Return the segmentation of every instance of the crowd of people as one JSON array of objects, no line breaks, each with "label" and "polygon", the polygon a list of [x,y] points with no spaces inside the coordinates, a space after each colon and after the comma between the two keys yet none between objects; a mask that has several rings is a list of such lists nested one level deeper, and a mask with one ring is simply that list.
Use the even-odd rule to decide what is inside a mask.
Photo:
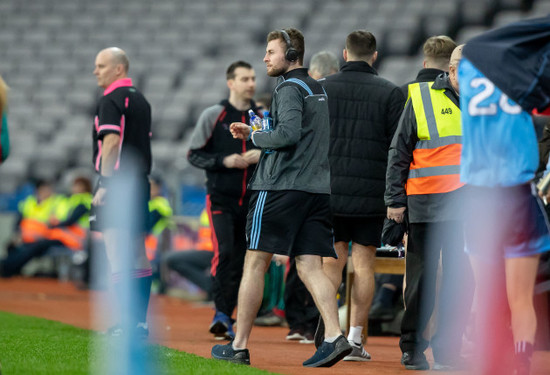
[{"label": "crowd of people", "polygon": [[[129,61],[124,51],[113,46],[97,53],[94,73],[105,94],[99,99],[93,127],[94,166],[99,178],[94,190],[86,177],[75,178],[70,197],[56,196],[48,183],[37,184],[37,193],[21,203],[14,236],[5,259],[0,262],[0,276],[15,276],[29,260],[55,249],[86,250],[91,238],[101,238],[109,264],[114,292],[122,302],[125,286],[136,302],[107,333],[115,336],[148,337],[147,313],[152,281],[165,265],[200,286],[215,306],[209,331],[216,339],[230,342],[212,347],[212,358],[250,365],[249,338],[262,304],[268,317],[285,317],[289,328],[287,339],[315,344],[316,352],[302,364],[307,367],[329,367],[340,361],[368,361],[372,359],[365,347],[368,318],[387,316],[404,281],[401,276],[383,276],[376,296],[374,266],[385,219],[407,223],[404,310],[400,336],[401,364],[408,370],[430,370],[424,351],[432,347],[435,370],[463,370],[474,363],[462,357],[463,338],[474,308],[484,357],[477,365],[484,374],[513,370],[516,375],[529,374],[536,326],[532,300],[534,281],[540,256],[550,250],[547,218],[532,182],[539,163],[531,111],[545,109],[549,103],[523,105],[521,98],[500,90],[485,68],[495,62],[475,49],[478,41],[458,46],[449,36],[432,36],[423,43],[424,63],[415,80],[400,87],[378,75],[373,66],[378,54],[375,35],[365,30],[355,30],[346,37],[342,67],[336,55],[323,50],[312,57],[309,70],[304,67],[305,38],[298,29],[290,28],[269,32],[264,59],[268,76],[279,79],[271,96],[256,96],[256,73],[249,62],[235,61],[225,71],[229,97],[203,111],[193,131],[187,158],[193,166],[205,170],[207,197],[196,243],[191,250],[164,252],[163,234],[175,229],[169,202],[161,193],[161,180],[147,177],[151,172],[151,106],[128,77]],[[498,309],[510,309],[515,354],[512,368],[501,367],[490,334],[506,335],[505,325],[490,324],[484,309],[505,317]],[[338,316],[337,294],[349,256],[355,273],[351,287],[349,332],[343,336]],[[267,271],[278,280],[272,291],[276,300],[266,304],[265,284]],[[437,300],[436,331],[430,338],[425,333]],[[506,32],[490,34],[489,42],[508,41]],[[272,265],[286,264],[284,290],[281,294],[280,268]],[[482,303],[493,293],[501,297],[493,307]],[[505,281],[495,282],[500,266],[505,269]],[[503,152],[513,144],[516,152]]]}]

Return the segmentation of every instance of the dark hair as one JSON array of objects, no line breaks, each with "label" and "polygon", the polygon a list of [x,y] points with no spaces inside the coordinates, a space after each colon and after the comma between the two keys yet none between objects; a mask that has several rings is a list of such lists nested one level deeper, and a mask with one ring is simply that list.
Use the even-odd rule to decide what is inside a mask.
[{"label": "dark hair", "polygon": [[49,187],[53,188],[53,184],[51,181],[44,179],[38,179],[34,181],[34,185],[37,190],[43,187]]},{"label": "dark hair", "polygon": [[[298,61],[300,65],[304,65],[303,64],[305,49],[304,35],[297,29],[293,28],[287,28],[283,30],[288,34],[292,47],[298,52]],[[287,47],[284,37],[280,30],[274,30],[269,33],[267,37],[267,42],[279,39],[285,46],[285,51]]]},{"label": "dark hair", "polygon": [[244,61],[240,60],[233,63],[227,68],[226,75],[226,80],[230,80],[235,78],[235,70],[240,67],[248,69],[253,69],[253,67],[248,63]]},{"label": "dark hair", "polygon": [[85,192],[91,193],[92,192],[92,188],[90,180],[88,178],[81,176],[77,177],[76,177],[73,182],[73,185],[80,184],[83,186]]},{"label": "dark hair", "polygon": [[352,32],[347,36],[346,43],[346,50],[356,58],[363,60],[370,59],[376,51],[376,39],[372,33],[365,30],[357,30]]}]

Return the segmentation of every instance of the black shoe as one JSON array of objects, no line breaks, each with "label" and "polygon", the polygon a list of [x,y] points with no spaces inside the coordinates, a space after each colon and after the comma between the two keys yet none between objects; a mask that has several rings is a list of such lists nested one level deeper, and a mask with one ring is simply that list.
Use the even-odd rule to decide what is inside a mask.
[{"label": "black shoe", "polygon": [[407,370],[429,370],[429,364],[426,359],[424,353],[412,351],[408,351],[403,354],[401,360],[401,364],[403,364]]},{"label": "black shoe", "polygon": [[232,340],[235,336],[232,325],[233,321],[230,317],[220,311],[216,310],[215,315],[211,324],[209,328],[209,332],[213,334],[216,340]]},{"label": "black shoe", "polygon": [[319,316],[319,318],[316,330],[314,336],[314,343],[316,348],[320,347],[324,340],[325,333],[325,329],[324,322],[321,316]]},{"label": "black shoe", "polygon": [[323,341],[313,356],[307,360],[303,362],[303,366],[308,367],[331,367],[352,352],[352,348],[347,339],[341,334],[334,342],[330,343]]},{"label": "black shoe", "polygon": [[225,345],[215,345],[212,349],[211,353],[211,357],[215,359],[228,361],[233,363],[246,365],[250,365],[250,358],[248,349],[243,349],[235,350],[232,346],[232,342]]}]

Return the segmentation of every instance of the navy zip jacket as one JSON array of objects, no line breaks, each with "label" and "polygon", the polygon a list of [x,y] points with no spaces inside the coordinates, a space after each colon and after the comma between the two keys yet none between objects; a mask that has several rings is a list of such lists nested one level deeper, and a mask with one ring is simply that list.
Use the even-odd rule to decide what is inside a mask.
[{"label": "navy zip jacket", "polygon": [[482,34],[468,41],[463,50],[463,54],[468,60],[509,97],[522,107],[525,111],[530,112],[535,108],[542,111],[550,105],[550,15],[541,18],[524,20]]}]

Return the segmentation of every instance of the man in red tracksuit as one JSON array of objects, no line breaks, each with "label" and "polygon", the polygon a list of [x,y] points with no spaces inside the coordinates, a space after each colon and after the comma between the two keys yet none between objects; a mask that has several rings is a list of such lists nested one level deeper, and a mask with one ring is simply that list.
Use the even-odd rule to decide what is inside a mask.
[{"label": "man in red tracksuit", "polygon": [[232,325],[234,321],[231,317],[237,302],[238,290],[241,278],[246,247],[245,228],[249,197],[246,187],[261,153],[250,141],[234,139],[229,130],[229,125],[233,122],[249,123],[248,109],[258,112],[252,98],[255,92],[255,73],[251,65],[242,61],[236,61],[227,68],[227,83],[230,93],[229,98],[204,110],[197,123],[192,136],[188,159],[191,164],[206,171],[207,183],[207,208],[212,228],[214,251],[211,270],[212,280],[212,294],[216,311],[209,329],[217,339],[232,339],[234,334]]}]

